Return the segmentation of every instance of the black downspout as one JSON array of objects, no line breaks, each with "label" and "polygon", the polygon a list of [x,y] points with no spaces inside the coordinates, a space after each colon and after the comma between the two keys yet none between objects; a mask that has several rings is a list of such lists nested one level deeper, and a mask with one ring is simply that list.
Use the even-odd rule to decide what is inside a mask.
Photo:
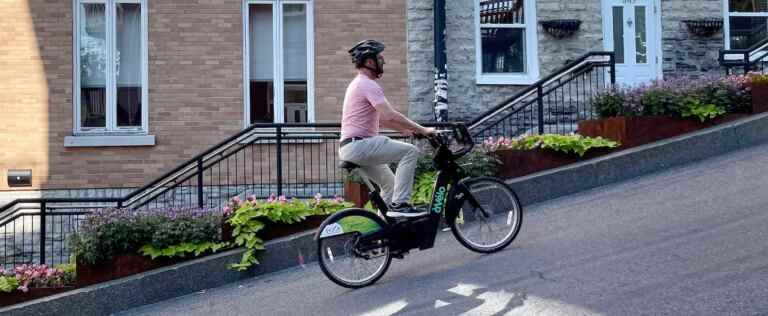
[{"label": "black downspout", "polygon": [[434,48],[435,76],[434,87],[435,97],[433,101],[435,120],[439,122],[444,122],[448,121],[448,101],[447,97],[448,89],[448,76],[446,64],[447,57],[446,54],[445,35],[446,23],[446,13],[445,0],[434,0]]}]

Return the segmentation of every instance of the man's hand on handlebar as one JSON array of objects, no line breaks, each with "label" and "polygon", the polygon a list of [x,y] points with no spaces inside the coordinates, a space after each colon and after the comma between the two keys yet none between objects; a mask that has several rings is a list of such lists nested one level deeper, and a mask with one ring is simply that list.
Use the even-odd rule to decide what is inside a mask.
[{"label": "man's hand on handlebar", "polygon": [[417,134],[419,134],[425,137],[431,136],[435,134],[436,133],[436,129],[431,127],[425,127]]}]

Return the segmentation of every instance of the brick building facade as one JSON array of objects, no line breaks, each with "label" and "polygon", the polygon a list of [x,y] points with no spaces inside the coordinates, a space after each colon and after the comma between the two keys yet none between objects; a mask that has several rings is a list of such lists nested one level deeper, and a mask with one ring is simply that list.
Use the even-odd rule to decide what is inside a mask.
[{"label": "brick building facade", "polygon": [[[73,55],[74,47],[92,45],[77,38],[105,20],[107,25],[116,24],[113,39],[120,51],[121,28],[127,28],[126,7],[108,0],[95,8],[76,1],[13,0],[0,7],[0,30],[3,43],[0,49],[0,110],[0,197],[39,196],[38,189],[90,189],[64,195],[87,196],[123,195],[128,188],[141,186],[213,145],[243,129],[246,125],[244,83],[249,59],[244,57],[246,41],[255,41],[247,35],[252,29],[243,26],[255,20],[244,19],[246,11],[255,12],[261,9],[241,0],[185,1],[143,0],[139,5],[146,17],[146,82],[147,129],[135,135],[112,137],[121,140],[113,142],[108,138],[116,133],[78,135],[78,115],[76,87],[85,85],[85,73],[73,71],[76,63],[95,63]],[[274,0],[269,6],[271,12],[282,12],[285,19],[298,17],[310,26],[311,35],[307,40],[315,52],[306,73],[314,79],[313,99],[303,101],[314,106],[314,122],[339,122],[344,89],[354,73],[346,50],[358,41],[367,38],[376,38],[388,44],[386,74],[381,81],[389,99],[398,109],[407,112],[407,94],[405,0],[354,1],[350,0],[308,1],[283,5],[282,0]],[[11,188],[6,181],[7,170],[31,169],[33,177],[31,187]],[[113,97],[122,102],[121,77],[116,74],[118,90]],[[94,95],[82,93],[79,97],[82,103]],[[264,51],[262,43],[256,43],[250,48]],[[283,33],[288,48],[291,35]],[[295,61],[283,62],[286,68]],[[123,60],[131,58],[123,51]],[[80,85],[74,80],[81,75]],[[113,7],[116,15],[108,14]]]}]

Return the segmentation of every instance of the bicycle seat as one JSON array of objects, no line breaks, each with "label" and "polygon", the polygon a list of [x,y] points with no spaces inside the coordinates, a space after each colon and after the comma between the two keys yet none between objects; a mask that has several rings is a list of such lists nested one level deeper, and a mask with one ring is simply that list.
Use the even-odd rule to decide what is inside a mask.
[{"label": "bicycle seat", "polygon": [[360,166],[352,162],[346,161],[340,161],[338,165],[340,169],[341,168],[346,169],[346,170],[351,171],[355,169],[360,167]]}]

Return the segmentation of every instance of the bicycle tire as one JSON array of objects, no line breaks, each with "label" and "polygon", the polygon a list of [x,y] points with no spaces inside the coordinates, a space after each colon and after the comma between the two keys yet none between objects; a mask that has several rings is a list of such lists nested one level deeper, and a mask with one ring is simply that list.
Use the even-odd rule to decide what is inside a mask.
[{"label": "bicycle tire", "polygon": [[[451,230],[455,238],[465,247],[473,251],[481,253],[493,253],[504,249],[516,238],[522,225],[523,215],[522,207],[516,194],[509,186],[499,179],[491,177],[478,177],[467,179],[462,182],[469,190],[458,202],[460,207],[458,216],[450,221]],[[487,245],[483,245],[469,236],[471,224],[475,226],[488,225],[505,222],[502,237]],[[492,212],[491,217],[485,217],[479,209],[473,205],[468,195],[474,197],[483,208]],[[483,230],[478,228],[479,233]]]},{"label": "bicycle tire", "polygon": [[[364,209],[346,209],[331,216],[320,225],[316,237],[318,248],[318,259],[321,269],[328,279],[343,287],[350,288],[360,288],[373,284],[381,278],[387,271],[392,259],[392,255],[388,246],[382,246],[377,258],[380,262],[371,274],[359,279],[352,279],[348,276],[343,275],[337,266],[341,264],[341,259],[345,259],[350,266],[356,263],[366,264],[367,259],[358,254],[356,250],[360,236],[374,232],[378,229],[384,229],[388,226],[385,221],[374,213]],[[340,246],[334,243],[340,242],[331,239],[339,239],[343,237],[359,238],[357,240],[345,241]]]}]

